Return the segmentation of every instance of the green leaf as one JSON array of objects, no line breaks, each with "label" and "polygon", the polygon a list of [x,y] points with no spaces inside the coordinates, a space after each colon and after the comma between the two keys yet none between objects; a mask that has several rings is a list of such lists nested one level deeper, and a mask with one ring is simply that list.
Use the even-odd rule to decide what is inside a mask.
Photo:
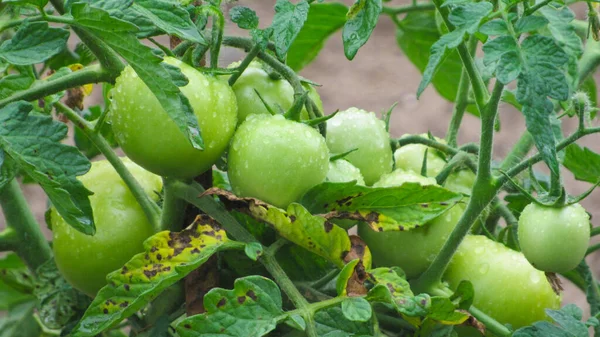
[{"label": "green leaf", "polygon": [[8,97],[16,92],[24,90],[29,88],[34,83],[35,79],[25,74],[13,74],[2,77],[0,80],[0,99]]},{"label": "green leaf", "polygon": [[336,267],[326,259],[302,247],[295,245],[286,245],[277,252],[277,260],[288,276],[295,281],[314,281],[323,277]]},{"label": "green leaf", "polygon": [[593,183],[597,183],[600,179],[600,155],[587,148],[582,148],[576,144],[571,144],[566,149],[563,164],[568,170],[572,172],[577,180]]},{"label": "green leaf", "polygon": [[445,297],[431,297],[431,306],[429,309],[429,313],[427,317],[447,325],[455,325],[464,323],[469,317],[469,315],[463,312],[457,311],[455,305],[451,302],[449,298]]},{"label": "green leaf", "polygon": [[42,8],[46,6],[48,2],[48,0],[4,0],[1,2],[6,3],[10,3],[16,5],[32,5],[39,8]]},{"label": "green leaf", "polygon": [[179,1],[173,0],[136,0],[131,8],[151,21],[151,23],[167,34],[176,36],[182,39],[205,45],[207,43],[204,38],[200,35],[196,26],[192,21],[188,12],[181,6]]},{"label": "green leaf", "polygon": [[476,3],[471,3],[456,6],[451,12],[449,16],[450,22],[455,25],[455,30],[444,35],[436,42],[431,46],[429,61],[424,71],[422,80],[417,91],[417,96],[420,96],[432,79],[442,61],[448,56],[449,52],[463,42],[466,34],[474,34],[478,29],[481,20],[489,14],[493,8],[493,4],[486,2],[480,2]]},{"label": "green leaf", "polygon": [[352,297],[344,300],[341,304],[342,311],[344,315],[348,320],[360,322],[366,322],[370,320],[372,316],[372,309],[370,303],[361,297]]},{"label": "green leaf", "polygon": [[41,321],[47,327],[51,329],[59,329],[63,327],[74,319],[79,317],[91,302],[89,297],[74,289],[63,277],[60,273],[53,259],[51,259],[39,267],[36,272],[37,278],[35,284],[36,285],[34,293],[38,299],[38,310]]},{"label": "green leaf", "polygon": [[302,28],[302,27],[307,19],[310,6],[306,0],[302,0],[295,5],[288,0],[277,0],[275,7],[275,15],[271,26],[273,29],[273,39],[275,44],[276,52],[279,58],[283,59]]},{"label": "green leaf", "polygon": [[347,20],[343,27],[342,36],[345,56],[348,60],[352,60],[355,56],[360,48],[367,42],[373,31],[379,19],[379,16],[382,10],[382,0],[357,0],[350,8],[347,14]]},{"label": "green leaf", "polygon": [[321,3],[314,2],[310,6],[310,10],[306,21],[296,38],[288,50],[287,59],[287,64],[296,71],[298,71],[313,61],[323,47],[327,39],[344,25],[346,21],[346,15],[348,8],[343,4],[335,2]]},{"label": "green leaf", "polygon": [[514,27],[517,34],[532,32],[536,31],[544,27],[548,24],[548,20],[541,16],[532,15],[526,16],[521,18],[516,22]]},{"label": "green leaf", "polygon": [[373,336],[374,332],[372,330],[373,323],[369,322],[360,322],[352,321],[346,318],[340,306],[335,306],[316,312],[314,317],[317,333],[320,336],[326,337],[343,336]]},{"label": "green leaf", "polygon": [[41,331],[39,325],[36,321],[33,316],[36,303],[35,301],[26,301],[14,305],[10,308],[6,317],[0,318],[0,337],[36,337],[40,335]]},{"label": "green leaf", "polygon": [[582,40],[576,32],[575,28],[571,22],[575,19],[575,15],[569,7],[565,6],[560,8],[556,8],[553,6],[546,6],[540,9],[540,13],[546,18],[549,23],[548,27],[557,44],[570,56],[576,59],[583,53],[583,49]]},{"label": "green leaf", "polygon": [[258,337],[263,336],[275,329],[278,322],[283,315],[281,294],[276,284],[269,279],[259,276],[249,276],[235,280],[233,290],[217,288],[211,290],[204,296],[204,306],[207,313],[186,318],[177,325],[177,331],[180,337],[214,337],[218,336],[237,337]]},{"label": "green leaf", "polygon": [[134,36],[128,33],[137,28],[129,23],[112,17],[105,11],[90,6],[86,4],[79,3],[73,5],[71,10],[76,24],[87,30],[102,40],[125,59],[155,95],[169,116],[187,137],[196,149],[204,149],[204,144],[200,132],[197,119],[187,99],[172,80],[169,72],[161,63],[162,59],[154,55],[151,49],[143,44]]},{"label": "green leaf", "polygon": [[248,257],[253,261],[257,261],[259,257],[263,254],[263,249],[261,244],[257,242],[252,242],[245,245],[245,252]]},{"label": "green leaf", "polygon": [[90,161],[75,148],[61,143],[67,134],[68,128],[64,123],[53,121],[51,117],[31,114],[33,107],[30,103],[21,101],[9,104],[0,110],[0,148],[14,160],[19,168],[42,187],[57,210],[67,223],[83,233],[91,235],[95,233],[92,211],[88,196],[92,194],[75,178],[89,171]]},{"label": "green leaf", "polygon": [[164,231],[156,234],[144,242],[145,253],[136,254],[122,269],[110,273],[107,277],[108,285],[101,289],[81,320],[75,328],[73,333],[74,337],[94,336],[140,310],[165,289],[177,282],[204,263],[215,253],[223,250],[244,248],[243,244],[228,240],[225,232],[217,225],[215,221],[205,216],[199,216],[192,226],[179,233]]},{"label": "green leaf", "polygon": [[9,183],[15,178],[18,173],[19,169],[15,161],[9,156],[0,148],[0,189]]},{"label": "green leaf", "polygon": [[582,316],[582,310],[573,304],[568,304],[559,310],[554,310],[546,309],[546,313],[558,324],[556,325],[546,321],[535,322],[532,326],[521,328],[514,332],[513,337],[546,337],[550,336],[565,337],[585,337],[589,336],[588,328],[584,322],[581,322]]},{"label": "green leaf", "polygon": [[[408,13],[404,19],[398,22],[396,37],[399,46],[411,62],[422,72],[426,70],[431,48],[435,42],[439,40],[441,36],[437,28],[434,11],[429,12],[416,12]],[[457,51],[452,50],[445,59],[441,61],[440,66],[445,70],[434,74],[431,82],[440,95],[444,98],[450,101],[455,101],[457,93],[459,81],[463,66]],[[477,108],[473,105],[469,105],[467,109],[469,112],[477,114]]]},{"label": "green leaf", "polygon": [[[27,267],[15,253],[11,253],[0,259],[0,282],[2,282],[6,285],[24,294],[31,294],[34,287],[33,280],[34,282],[34,277]],[[0,298],[4,298],[1,295]]]},{"label": "green leaf", "polygon": [[257,28],[259,23],[259,19],[255,11],[247,7],[243,6],[234,6],[229,12],[230,17],[231,21],[237,24],[239,28],[244,29],[253,29]]},{"label": "green leaf", "polygon": [[300,201],[312,213],[321,214],[333,212],[331,217],[354,218],[368,222],[371,227],[377,231],[398,230],[409,230],[425,223],[443,213],[462,199],[462,195],[447,190],[438,186],[422,186],[416,183],[406,183],[400,186],[387,188],[374,188],[357,185],[353,182],[345,183],[335,183],[327,182],[316,186],[307,192]]},{"label": "green leaf", "polygon": [[454,302],[458,299],[458,309],[468,310],[471,306],[474,300],[475,293],[474,288],[471,282],[464,280],[459,283],[459,284],[455,292],[449,299]]},{"label": "green leaf", "polygon": [[479,28],[479,32],[486,35],[496,36],[501,35],[505,35],[509,34],[509,31],[507,25],[505,21],[501,19],[494,19],[496,20],[492,20],[485,23]]},{"label": "green leaf", "polygon": [[64,49],[69,36],[69,31],[61,28],[55,28],[49,27],[47,22],[26,22],[20,28],[15,35],[11,39],[4,42],[0,47],[0,57],[12,64],[19,65],[29,65],[43,62]]}]

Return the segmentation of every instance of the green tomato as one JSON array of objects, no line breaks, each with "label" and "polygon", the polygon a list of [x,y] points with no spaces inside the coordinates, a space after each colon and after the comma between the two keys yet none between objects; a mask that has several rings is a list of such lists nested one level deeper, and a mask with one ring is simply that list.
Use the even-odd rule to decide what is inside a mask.
[{"label": "green tomato", "polygon": [[[394,153],[395,168],[407,171],[411,171],[420,174],[426,149],[427,151],[427,176],[434,177],[440,173],[446,164],[446,163],[438,154],[435,149],[429,148],[425,145],[421,144],[408,144],[397,149]],[[438,142],[445,143],[444,139],[435,138]],[[427,134],[420,134],[424,137],[427,137]],[[408,135],[404,135],[403,137],[410,136]]]},{"label": "green tomato", "polygon": [[201,73],[190,66],[173,58],[167,57],[164,62],[178,67],[190,82],[180,89],[190,102],[198,121],[205,144],[204,151],[196,150],[163,109],[158,100],[129,65],[117,79],[112,94],[112,102],[110,119],[116,139],[123,150],[132,160],[151,172],[164,176],[185,179],[192,178],[208,170],[224,152],[235,130],[237,119],[237,105],[234,93],[224,80]]},{"label": "green tomato", "polygon": [[339,112],[336,116],[327,121],[327,145],[332,153],[343,153],[357,148],[357,150],[347,155],[345,159],[358,168],[361,172],[367,185],[371,185],[377,181],[383,174],[391,172],[393,164],[391,148],[389,141],[389,135],[385,128],[384,122],[378,119],[374,113],[355,108],[351,108],[347,110]]},{"label": "green tomato", "polygon": [[314,129],[304,124],[288,120],[280,115],[275,116],[267,115],[252,115],[241,125],[233,138],[228,157],[228,173],[233,191],[239,196],[257,198],[278,207],[286,207],[292,202],[297,200],[312,187],[324,181],[329,167],[329,154],[324,138]]},{"label": "green tomato", "polygon": [[[371,251],[375,266],[398,266],[402,268],[409,279],[417,277],[429,267],[459,220],[463,212],[462,207],[457,205],[422,226],[406,231],[396,231],[376,232],[365,223],[358,224],[358,233],[367,244]],[[435,185],[435,179],[421,176],[412,172],[407,172],[396,170],[391,173],[383,176],[380,181],[376,183],[373,187],[386,187],[399,186],[407,182],[418,183],[422,185]]]},{"label": "green tomato", "polygon": [[365,185],[364,179],[359,169],[347,161],[343,159],[339,159],[334,161],[330,161],[329,166],[329,170],[326,177],[326,180],[332,182],[343,182],[356,181],[357,185]]},{"label": "green tomato", "polygon": [[584,208],[579,203],[559,208],[547,207],[531,203],[524,208],[519,219],[518,234],[519,241],[523,254],[533,266],[542,271],[560,273],[566,272],[575,268],[585,256],[590,238],[590,232],[589,217]]},{"label": "green tomato", "polygon": [[467,236],[460,245],[445,274],[445,279],[454,290],[462,280],[468,280],[473,284],[475,295],[473,305],[503,324],[510,324],[515,328],[527,326],[534,322],[547,319],[544,309],[558,309],[560,305],[560,298],[553,290],[544,273],[534,268],[521,253],[512,250],[499,243],[493,241],[484,236]]},{"label": "green tomato", "polygon": [[444,187],[451,191],[468,195],[471,195],[472,190],[476,176],[472,171],[464,169],[466,170],[455,171],[449,175],[444,183]]},{"label": "green tomato", "polygon": [[[272,78],[264,69],[262,63],[258,61],[252,61],[232,87],[235,93],[238,104],[238,124],[241,124],[250,114],[270,114],[264,104],[256,93],[257,91],[267,104],[277,112],[279,106],[284,112],[291,108],[294,100],[294,90],[290,83],[286,80],[281,78],[277,79]],[[307,84],[303,86],[309,92],[309,96],[317,105],[322,112],[323,110],[322,102],[318,93],[312,86]],[[301,119],[308,120],[308,112],[304,107],[301,113]],[[231,68],[239,66],[240,62],[235,62],[228,66]]]},{"label": "green tomato", "polygon": [[[93,162],[90,171],[79,178],[83,185],[94,193],[90,198],[96,229],[95,236],[85,235],[68,225],[55,209],[51,209],[50,219],[53,236],[53,250],[58,268],[67,281],[77,289],[93,297],[100,288],[106,285],[106,275],[111,272],[120,268],[136,254],[142,252],[144,240],[153,234],[154,230],[142,209],[124,182],[108,161]],[[146,193],[156,200],[162,187],[162,181],[160,177],[145,170],[126,158],[122,158],[123,162],[140,184]]]}]

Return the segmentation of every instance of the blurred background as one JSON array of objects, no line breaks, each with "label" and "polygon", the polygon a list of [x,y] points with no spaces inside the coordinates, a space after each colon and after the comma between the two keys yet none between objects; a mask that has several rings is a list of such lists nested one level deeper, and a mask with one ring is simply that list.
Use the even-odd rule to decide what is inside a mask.
[{"label": "blurred background", "polygon": [[[439,96],[433,87],[429,86],[418,100],[415,94],[422,74],[403,54],[396,41],[396,26],[389,17],[382,15],[380,21],[367,44],[361,48],[353,61],[348,61],[344,55],[340,31],[331,36],[315,61],[301,70],[301,75],[321,85],[318,89],[322,99],[326,113],[330,113],[338,109],[342,110],[354,106],[379,113],[388,110],[392,104],[397,103],[393,113],[390,132],[392,137],[399,137],[406,133],[416,134],[431,131],[435,136],[444,137],[452,111],[452,104]],[[507,104],[503,104],[500,111],[501,128],[495,137],[494,157],[499,160],[503,158],[526,128],[522,114]],[[271,24],[275,0],[241,0],[234,2],[228,1],[227,6],[244,5],[253,9],[259,14],[261,29]],[[45,227],[44,213],[47,207],[47,199],[38,186],[26,185],[24,190],[38,221]],[[466,113],[459,135],[459,143],[479,142],[479,119]],[[562,283],[565,288],[563,299],[564,303],[574,303],[588,311],[584,295],[566,280]],[[600,190],[593,193],[581,203],[593,216],[592,221],[596,226],[600,217]],[[575,181],[571,173],[564,171],[564,178],[567,191],[572,195],[577,195],[589,188],[589,184]],[[221,53],[220,67],[244,57],[238,50],[224,48]],[[595,152],[600,152],[600,134],[585,137],[579,144],[590,148]],[[593,254],[588,257],[588,262],[595,271],[596,277],[600,277],[599,254]],[[228,22],[225,34],[238,35],[248,33],[239,29],[233,24]],[[86,105],[92,105],[101,103],[100,95],[93,95],[86,100]],[[566,133],[575,126],[574,121],[563,121]],[[579,19],[585,19],[585,12],[579,7],[574,7]],[[385,4],[391,6],[405,4],[409,1],[392,1]],[[4,228],[4,218],[0,216],[0,229]],[[343,0],[345,4],[350,5],[355,1]],[[544,170],[544,166],[538,165],[536,169]]]}]

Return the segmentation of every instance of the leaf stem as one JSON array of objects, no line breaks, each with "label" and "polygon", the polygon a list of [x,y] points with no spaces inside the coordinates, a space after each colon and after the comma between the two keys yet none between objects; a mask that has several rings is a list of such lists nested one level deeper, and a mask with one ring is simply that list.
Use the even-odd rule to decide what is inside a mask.
[{"label": "leaf stem", "polygon": [[160,210],[156,204],[147,194],[111,147],[109,143],[99,134],[95,132],[91,124],[74,111],[59,101],[54,106],[77,126],[90,140],[106,158],[116,170],[130,190],[137,201],[140,205],[146,216],[154,228],[159,228],[159,222]]},{"label": "leaf stem", "polygon": [[249,65],[256,57],[260,51],[260,46],[258,45],[254,45],[240,64],[236,69],[236,72],[229,78],[228,82],[230,86],[233,86],[237,80],[242,74]]},{"label": "leaf stem", "polygon": [[160,230],[181,231],[185,215],[185,211],[187,204],[185,201],[178,197],[173,189],[173,179],[163,177],[163,196],[164,194],[160,226]]},{"label": "leaf stem", "polygon": [[593,39],[588,39],[586,43],[585,49],[578,63],[578,84],[581,85],[585,80],[588,77],[594,72],[600,63],[600,42]]},{"label": "leaf stem", "polygon": [[511,150],[502,163],[500,169],[504,171],[508,170],[512,167],[520,162],[529,152],[534,145],[533,138],[529,132],[525,131]]},{"label": "leaf stem", "polygon": [[224,23],[225,22],[223,13],[216,7],[211,5],[204,5],[206,6],[195,7],[198,9],[198,13],[205,14],[210,14],[213,18],[212,36],[211,40],[210,55],[210,66],[214,69],[218,68],[218,63],[221,44],[223,39]]},{"label": "leaf stem", "polygon": [[19,242],[17,235],[17,234],[13,228],[9,227],[0,232],[0,252],[13,251],[17,249]]},{"label": "leaf stem", "polygon": [[512,332],[505,326],[500,323],[494,319],[473,306],[469,307],[469,311],[477,320],[485,325],[486,329],[492,332],[495,336],[502,337],[506,337],[511,336]]},{"label": "leaf stem", "polygon": [[93,65],[71,73],[53,80],[49,80],[33,86],[25,90],[19,91],[4,99],[0,100],[0,108],[5,106],[9,103],[22,100],[27,101],[37,100],[46,96],[51,95],[70,88],[87,84],[112,81],[117,75],[112,74],[108,71],[104,70],[98,65]]},{"label": "leaf stem", "polygon": [[530,7],[524,11],[524,16],[527,16],[532,14],[539,9],[547,5],[553,1],[554,0],[545,0],[541,2],[536,4],[536,5]]},{"label": "leaf stem", "polygon": [[599,235],[600,233],[600,227],[595,227],[591,229],[591,237],[596,236],[594,235]]},{"label": "leaf stem", "polygon": [[[453,147],[457,147],[457,135],[465,112],[468,104],[468,96],[470,89],[470,84],[466,68],[463,65],[462,69],[457,92],[453,111],[446,138],[449,145]],[[468,50],[471,55],[474,53],[477,46],[478,40],[473,36],[469,38],[468,45]]]},{"label": "leaf stem", "polygon": [[397,15],[411,12],[420,11],[428,11],[435,10],[435,4],[427,2],[418,3],[419,2],[408,5],[395,7],[383,6],[382,9],[382,14],[393,15]]},{"label": "leaf stem", "polygon": [[12,228],[16,237],[17,243],[15,248],[17,253],[34,273],[40,265],[52,258],[52,251],[40,229],[40,227],[31,211],[19,184],[14,178],[12,181],[3,187],[0,191],[0,202],[6,221],[8,227]]}]

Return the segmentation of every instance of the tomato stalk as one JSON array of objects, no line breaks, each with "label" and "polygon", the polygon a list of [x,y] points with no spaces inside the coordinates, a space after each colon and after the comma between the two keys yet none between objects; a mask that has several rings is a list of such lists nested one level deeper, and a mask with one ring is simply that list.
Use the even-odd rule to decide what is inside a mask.
[{"label": "tomato stalk", "polygon": [[578,80],[580,86],[596,69],[600,63],[600,42],[593,39],[588,39],[583,53],[578,63],[579,72],[578,73]]},{"label": "tomato stalk", "polygon": [[160,230],[180,231],[182,229],[187,203],[176,195],[173,190],[173,180],[168,178],[163,178],[163,198],[162,211],[160,223]]},{"label": "tomato stalk", "polygon": [[15,251],[18,246],[19,241],[17,235],[17,234],[13,228],[9,227],[0,232],[0,252],[11,251]]},{"label": "tomato stalk", "polygon": [[447,163],[439,174],[435,178],[439,185],[443,185],[443,184],[451,173],[458,167],[464,164],[470,168],[476,173],[476,166],[471,160],[470,156],[464,152],[459,152],[457,155],[453,156],[451,160]]},{"label": "tomato stalk", "polygon": [[228,82],[230,86],[233,86],[237,80],[248,66],[256,57],[260,51],[261,50],[260,45],[256,44],[251,49],[246,56],[241,62],[239,66],[236,68],[236,72],[229,78]]},{"label": "tomato stalk", "polygon": [[0,107],[3,107],[12,102],[23,100],[26,101],[30,101],[42,98],[46,96],[54,94],[67,89],[88,84],[100,82],[109,82],[113,81],[119,73],[112,73],[102,68],[98,65],[93,65],[71,73],[53,80],[45,81],[37,85],[32,86],[26,90],[18,91],[0,101]]},{"label": "tomato stalk", "polygon": [[[449,145],[453,147],[457,147],[457,135],[465,112],[468,104],[468,97],[470,89],[470,83],[466,69],[463,65],[462,69],[457,92],[452,116],[447,133],[446,139]],[[477,48],[478,40],[473,36],[469,38],[467,49],[472,56]]]},{"label": "tomato stalk", "polygon": [[[40,228],[27,203],[27,201],[17,181],[14,178],[11,182],[4,186],[0,192],[0,202],[8,227],[12,229],[15,236],[8,241],[17,240],[15,247],[16,252],[24,261],[33,272],[42,264],[52,258],[52,252]],[[13,235],[10,231],[3,234],[9,237]]]},{"label": "tomato stalk", "polygon": [[210,55],[210,66],[214,69],[218,68],[218,62],[220,50],[223,38],[224,22],[224,18],[223,14],[217,7],[210,5],[205,6],[197,7],[198,14],[202,14],[211,15],[213,19],[212,36],[211,40]]},{"label": "tomato stalk", "polygon": [[147,218],[154,228],[159,228],[159,217],[160,211],[158,206],[153,202],[126,167],[118,156],[113,150],[108,142],[99,134],[95,132],[91,124],[74,111],[62,103],[59,102],[55,104],[57,111],[61,112],[79,128],[101,152],[116,170],[128,187],[142,208]]}]

